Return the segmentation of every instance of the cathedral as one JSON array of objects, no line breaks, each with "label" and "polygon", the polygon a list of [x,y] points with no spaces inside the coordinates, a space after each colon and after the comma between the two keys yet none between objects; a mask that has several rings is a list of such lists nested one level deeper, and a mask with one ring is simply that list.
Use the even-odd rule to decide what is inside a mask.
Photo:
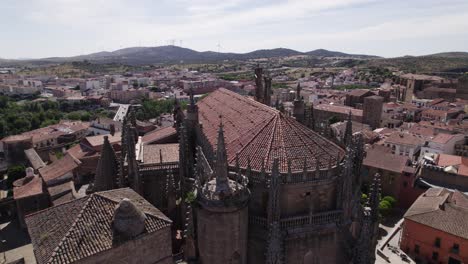
[{"label": "cathedral", "polygon": [[363,140],[360,135],[352,135],[350,119],[343,140],[338,143],[327,138],[327,134],[315,129],[313,113],[300,96],[300,86],[298,85],[292,116],[271,107],[271,78],[264,77],[261,67],[255,70],[256,84],[255,100],[222,88],[218,89],[196,103],[192,97],[185,112],[177,102],[174,109],[174,127],[177,132],[177,141],[154,145],[143,144],[135,129],[137,123],[132,109],[124,120],[122,135],[122,152],[117,156],[107,140],[104,145],[91,192],[103,191],[128,186],[167,215],[172,221],[172,246],[174,256],[178,256],[188,263],[234,263],[238,264],[253,263],[281,264],[292,263],[317,264],[342,263],[369,264],[374,262],[378,225],[378,210],[380,183],[378,174],[373,180],[368,201],[361,202],[361,165],[365,154]]}]

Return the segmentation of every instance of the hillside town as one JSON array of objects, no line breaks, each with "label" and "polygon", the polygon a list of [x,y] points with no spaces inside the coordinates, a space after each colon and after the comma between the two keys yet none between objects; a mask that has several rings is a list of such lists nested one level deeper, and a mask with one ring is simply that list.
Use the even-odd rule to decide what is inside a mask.
[{"label": "hillside town", "polygon": [[468,263],[468,78],[464,75],[428,75],[361,67],[286,67],[259,60],[249,60],[231,68],[208,70],[204,66],[184,67],[163,66],[109,74],[98,73],[72,77],[61,74],[42,74],[13,67],[0,71],[0,168],[2,175],[0,182],[0,258],[6,263],[386,263]]}]

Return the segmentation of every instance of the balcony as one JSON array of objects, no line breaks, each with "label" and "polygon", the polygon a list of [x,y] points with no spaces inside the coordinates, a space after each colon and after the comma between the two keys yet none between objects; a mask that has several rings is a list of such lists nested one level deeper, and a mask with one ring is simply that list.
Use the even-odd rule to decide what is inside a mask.
[{"label": "balcony", "polygon": [[[342,210],[336,210],[334,211],[324,212],[311,215],[308,215],[292,217],[282,218],[280,221],[281,227],[285,229],[294,228],[304,227],[309,226],[314,226],[332,224],[339,224],[342,220]],[[259,226],[266,229],[268,224],[267,223],[267,219],[263,217],[253,216],[249,216],[249,224],[256,225],[254,226]]]}]

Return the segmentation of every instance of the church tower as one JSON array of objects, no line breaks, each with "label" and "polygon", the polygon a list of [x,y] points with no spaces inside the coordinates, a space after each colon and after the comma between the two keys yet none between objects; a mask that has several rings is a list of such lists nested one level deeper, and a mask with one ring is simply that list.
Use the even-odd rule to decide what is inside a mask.
[{"label": "church tower", "polygon": [[303,124],[305,124],[305,104],[303,99],[301,96],[301,87],[299,82],[297,85],[296,91],[296,95],[295,99],[293,103],[293,115],[297,121]]},{"label": "church tower", "polygon": [[247,178],[238,174],[234,179],[228,178],[228,167],[227,156],[224,139],[223,123],[219,125],[216,154],[213,170],[213,177],[199,187],[198,192],[197,227],[197,235],[200,263],[206,264],[211,263],[228,263],[243,264],[247,263],[248,212],[247,204],[249,199],[250,192],[247,188]]}]

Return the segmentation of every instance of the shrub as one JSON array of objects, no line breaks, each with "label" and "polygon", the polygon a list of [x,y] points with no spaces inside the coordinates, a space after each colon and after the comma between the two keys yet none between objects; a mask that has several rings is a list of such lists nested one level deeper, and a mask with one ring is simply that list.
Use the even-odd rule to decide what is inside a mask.
[{"label": "shrub", "polygon": [[388,201],[386,202],[390,203],[391,207],[394,207],[395,206],[397,201],[394,197],[390,196],[386,196],[381,200],[384,201]]}]

